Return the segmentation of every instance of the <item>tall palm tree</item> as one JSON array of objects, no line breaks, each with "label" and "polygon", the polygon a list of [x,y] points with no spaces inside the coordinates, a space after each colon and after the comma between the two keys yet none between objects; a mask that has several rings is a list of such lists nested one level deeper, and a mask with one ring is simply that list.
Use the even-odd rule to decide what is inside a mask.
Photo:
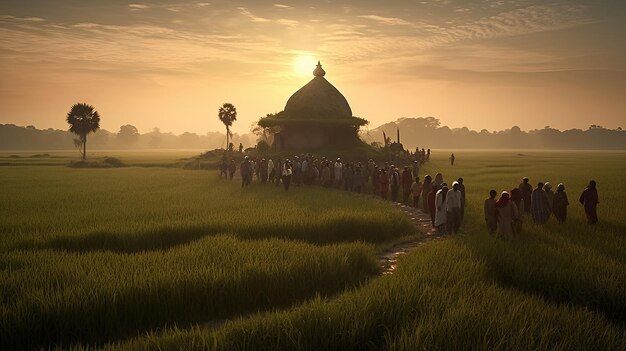
[{"label": "tall palm tree", "polygon": [[67,115],[66,120],[70,127],[69,131],[79,136],[78,145],[82,146],[82,159],[86,160],[86,151],[87,135],[98,130],[100,121],[100,116],[97,111],[94,110],[94,107],[85,103],[78,103],[73,105]]},{"label": "tall palm tree", "polygon": [[227,149],[230,144],[229,139],[231,135],[230,128],[237,117],[237,113],[236,109],[234,105],[230,103],[224,103],[219,109],[218,116],[221,122],[226,126],[226,130],[227,142],[226,141]]}]

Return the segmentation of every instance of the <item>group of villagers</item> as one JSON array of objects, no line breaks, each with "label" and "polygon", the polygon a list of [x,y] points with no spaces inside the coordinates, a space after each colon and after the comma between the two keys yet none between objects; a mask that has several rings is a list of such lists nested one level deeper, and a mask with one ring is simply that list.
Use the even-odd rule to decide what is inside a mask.
[{"label": "group of villagers", "polygon": [[[419,175],[421,166],[430,159],[430,151],[426,154],[416,153],[412,165],[401,168],[387,162],[380,165],[371,159],[366,162],[345,162],[340,158],[332,160],[324,157],[317,158],[305,153],[290,160],[280,158],[276,160],[262,158],[255,160],[246,156],[238,167],[233,159],[228,165],[224,160],[220,166],[220,175],[232,180],[238,168],[242,179],[242,187],[247,187],[255,176],[259,182],[282,185],[287,192],[292,185],[315,185],[360,193],[368,192],[389,200],[422,209],[425,213],[430,215],[432,225],[440,233],[458,233],[464,218],[466,199],[466,192],[463,178],[459,178],[450,185],[444,180],[442,173],[437,173],[434,179],[428,174],[421,183]],[[529,216],[535,224],[544,224],[553,216],[560,224],[566,220],[569,203],[564,184],[560,183],[554,192],[550,183],[539,182],[534,190],[530,184],[528,178],[524,177],[521,184],[509,192],[504,190],[497,200],[497,191],[491,190],[488,197],[484,202],[484,215],[488,232],[503,238],[513,238],[520,235],[525,218]],[[583,205],[589,223],[594,224],[598,221],[596,208],[598,203],[596,182],[592,180],[580,196],[579,201]]]},{"label": "group of villagers", "polygon": [[[488,232],[492,234],[497,234],[504,238],[513,238],[520,235],[522,230],[522,225],[526,217],[530,217],[535,224],[543,225],[553,216],[559,224],[565,223],[567,216],[567,209],[570,205],[564,184],[560,183],[554,192],[550,182],[538,182],[535,189],[530,185],[528,177],[524,177],[518,187],[509,191],[503,191],[496,201],[497,191],[491,190],[488,197],[484,202],[484,214]],[[578,201],[583,205],[588,223],[593,225],[598,222],[597,212],[598,194],[595,181],[591,180],[580,196]]]}]

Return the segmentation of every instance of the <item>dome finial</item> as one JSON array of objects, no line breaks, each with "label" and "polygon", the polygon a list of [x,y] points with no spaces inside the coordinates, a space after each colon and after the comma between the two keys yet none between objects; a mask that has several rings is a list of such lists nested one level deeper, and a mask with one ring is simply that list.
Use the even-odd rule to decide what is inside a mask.
[{"label": "dome finial", "polygon": [[326,72],[323,69],[319,60],[318,63],[316,67],[313,72],[313,75],[316,77],[321,77],[325,76]]}]

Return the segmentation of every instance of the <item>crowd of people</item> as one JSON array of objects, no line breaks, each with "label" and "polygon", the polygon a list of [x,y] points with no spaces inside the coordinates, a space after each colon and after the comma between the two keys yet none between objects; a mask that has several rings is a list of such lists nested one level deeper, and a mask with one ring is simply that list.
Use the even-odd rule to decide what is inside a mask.
[{"label": "crowd of people", "polygon": [[[503,191],[496,201],[497,191],[491,190],[488,197],[484,202],[484,213],[487,229],[490,234],[497,234],[505,238],[513,238],[520,235],[525,217],[530,217],[535,224],[541,225],[547,223],[552,215],[560,225],[567,219],[567,208],[570,203],[563,183],[558,184],[555,193],[550,182],[539,182],[534,190],[530,184],[528,178],[524,177],[521,184],[509,192]],[[598,223],[597,211],[598,197],[596,182],[592,180],[580,196],[579,201],[584,207],[588,223],[593,224]]]},{"label": "crowd of people", "polygon": [[[430,150],[417,149],[408,165],[399,168],[388,162],[379,165],[372,159],[365,162],[345,162],[340,158],[332,160],[323,157],[317,158],[309,154],[296,156],[292,159],[280,158],[276,160],[262,158],[255,160],[246,156],[238,167],[234,160],[228,162],[224,158],[220,164],[220,177],[232,180],[238,168],[241,175],[242,187],[247,187],[255,176],[260,183],[269,183],[278,186],[282,185],[287,192],[291,186],[316,185],[361,193],[370,193],[395,202],[399,202],[421,209],[430,216],[432,225],[440,233],[458,233],[465,216],[466,192],[463,178],[458,178],[449,185],[444,179],[442,173],[437,173],[434,178],[427,174],[422,182],[419,177],[420,169],[430,158]],[[513,238],[520,235],[524,221],[528,216],[536,224],[545,224],[552,215],[560,224],[566,221],[569,202],[564,184],[560,183],[554,192],[550,183],[539,182],[534,190],[528,178],[524,177],[521,184],[510,191],[503,191],[497,200],[497,190],[491,190],[488,197],[484,202],[484,214],[488,232],[504,238]],[[578,200],[584,207],[589,224],[594,224],[598,221],[596,208],[598,203],[598,196],[595,181],[591,181]],[[454,155],[450,159],[453,165]]]},{"label": "crowd of people", "polygon": [[[432,225],[441,233],[458,233],[464,217],[465,203],[465,186],[462,178],[455,180],[449,188],[441,173],[437,173],[434,179],[429,175],[425,175],[423,183],[419,178],[420,169],[430,158],[431,150],[416,149],[407,165],[398,167],[388,162],[379,165],[372,159],[365,162],[345,162],[340,158],[335,159],[317,158],[309,154],[296,156],[291,159],[280,159],[275,160],[262,158],[255,160],[246,156],[238,167],[241,175],[242,187],[247,187],[255,177],[261,183],[270,183],[276,186],[282,185],[287,192],[292,185],[317,185],[327,188],[333,188],[360,193],[369,193],[393,201],[420,208],[431,217]],[[227,162],[224,158],[220,165],[220,177],[232,179],[237,168],[234,161]]]}]

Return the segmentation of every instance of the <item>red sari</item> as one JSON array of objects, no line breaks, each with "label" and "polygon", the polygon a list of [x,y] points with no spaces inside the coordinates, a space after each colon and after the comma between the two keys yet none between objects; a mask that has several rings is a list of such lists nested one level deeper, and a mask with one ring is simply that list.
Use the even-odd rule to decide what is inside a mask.
[{"label": "red sari", "polygon": [[380,194],[383,199],[387,199],[387,194],[389,187],[389,180],[386,174],[384,173],[380,173],[378,180]]},{"label": "red sari", "polygon": [[434,227],[435,218],[436,214],[436,192],[434,191],[430,191],[427,196],[428,206],[431,218],[431,221]]}]

